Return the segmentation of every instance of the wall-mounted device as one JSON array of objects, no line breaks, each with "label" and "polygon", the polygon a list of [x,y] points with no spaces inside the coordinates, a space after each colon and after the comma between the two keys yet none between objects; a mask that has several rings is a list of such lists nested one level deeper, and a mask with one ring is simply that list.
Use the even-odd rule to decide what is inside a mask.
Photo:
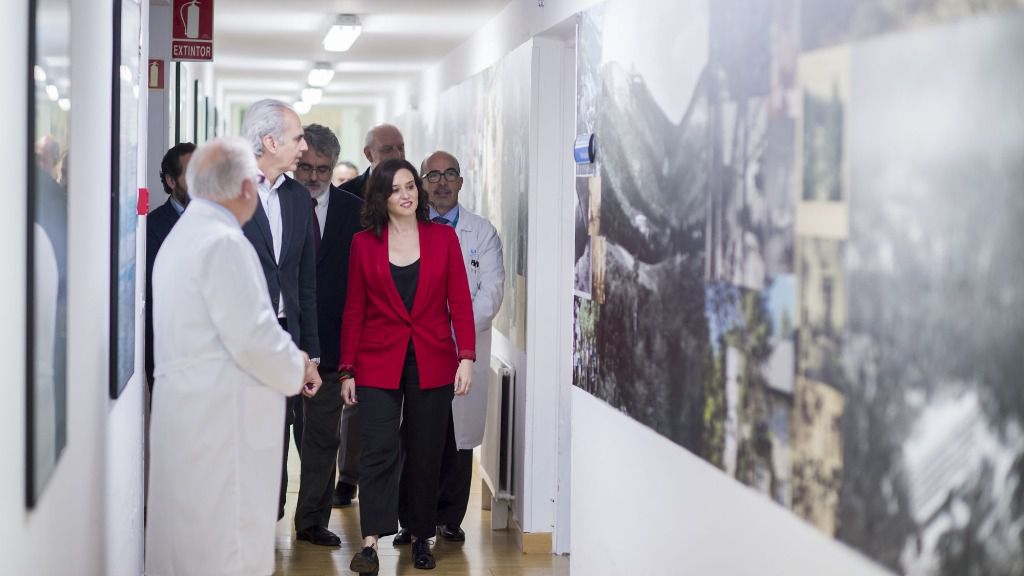
[{"label": "wall-mounted device", "polygon": [[597,147],[596,134],[591,133],[589,134],[581,134],[577,136],[574,145],[574,156],[576,164],[580,165],[593,163],[596,158]]}]

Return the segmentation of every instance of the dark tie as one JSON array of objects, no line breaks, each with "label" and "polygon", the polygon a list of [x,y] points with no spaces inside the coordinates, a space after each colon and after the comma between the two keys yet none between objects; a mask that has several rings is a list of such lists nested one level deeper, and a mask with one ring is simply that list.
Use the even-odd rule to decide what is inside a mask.
[{"label": "dark tie", "polygon": [[451,222],[442,216],[439,215],[431,219],[435,223],[451,226]]},{"label": "dark tie", "polygon": [[317,200],[314,198],[312,198],[312,219],[314,224],[316,228],[315,243],[316,248],[318,251],[320,246],[321,240],[321,231],[319,221],[316,212],[316,208],[318,204]]}]

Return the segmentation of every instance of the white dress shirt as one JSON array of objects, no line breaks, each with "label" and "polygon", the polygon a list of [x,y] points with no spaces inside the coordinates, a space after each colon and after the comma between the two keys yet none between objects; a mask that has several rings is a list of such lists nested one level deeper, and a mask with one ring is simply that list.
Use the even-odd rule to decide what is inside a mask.
[{"label": "white dress shirt", "polygon": [[316,201],[316,205],[314,209],[319,225],[320,237],[323,238],[327,213],[330,197],[330,187],[328,186],[317,196],[313,197]]},{"label": "white dress shirt", "polygon": [[[269,222],[272,238],[273,249],[275,262],[279,263],[282,242],[283,224],[279,194],[278,190],[285,180],[285,174],[280,175],[272,186],[262,172],[263,177],[258,185],[258,192],[260,200]],[[278,318],[284,318],[285,314],[282,294],[279,293],[277,314]]]}]

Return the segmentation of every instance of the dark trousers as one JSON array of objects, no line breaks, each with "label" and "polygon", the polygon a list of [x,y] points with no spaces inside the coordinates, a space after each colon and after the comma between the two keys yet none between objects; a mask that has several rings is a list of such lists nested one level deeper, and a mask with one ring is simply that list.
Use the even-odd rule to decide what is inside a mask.
[{"label": "dark trousers", "polygon": [[337,455],[338,481],[354,486],[359,484],[359,463],[361,442],[359,420],[359,405],[349,406],[345,405],[342,411],[340,427],[340,434],[341,440]]},{"label": "dark trousers", "polygon": [[295,516],[295,527],[297,532],[314,526],[327,527],[331,512],[336,467],[335,462],[339,444],[339,424],[343,405],[337,373],[321,370],[320,374],[323,384],[317,394],[311,398],[303,398],[303,410],[304,430],[302,436],[300,485]]},{"label": "dark trousers", "polygon": [[[467,510],[472,481],[473,449],[461,450],[457,449],[453,420],[449,417],[448,430],[441,464],[437,513],[434,523],[460,527]],[[408,504],[410,498],[408,494],[407,477],[403,472],[400,488],[400,499],[399,520],[402,527],[408,527],[410,523]]]},{"label": "dark trousers", "polygon": [[[287,466],[289,451],[289,429],[290,427],[301,459],[302,449],[302,440],[304,424],[302,396],[299,394],[286,399],[286,417],[285,421],[282,466],[282,478],[279,501],[278,519],[283,518],[288,482]],[[283,330],[287,330],[287,322],[285,318],[279,318],[279,323]]]},{"label": "dark trousers", "polygon": [[[399,501],[400,475],[407,475],[409,527],[417,539],[434,537],[441,461],[443,455],[454,389],[452,385],[426,390],[420,390],[415,367],[407,364],[403,372],[399,390],[388,390],[366,387],[357,387],[360,416],[362,447],[360,462],[360,516],[362,536],[386,536],[397,532]],[[404,467],[401,456],[403,445],[406,453]]]},{"label": "dark trousers", "polygon": [[304,425],[302,395],[288,397],[286,403],[286,418],[285,422],[282,464],[282,478],[280,492],[278,519],[283,518],[288,484],[288,474],[287,467],[289,452],[289,431],[290,427],[301,459],[303,430]]},{"label": "dark trousers", "polygon": [[453,526],[461,526],[467,510],[472,482],[473,464],[473,449],[458,449],[455,441],[453,425],[450,421],[448,437],[442,462],[440,481],[440,489],[437,516],[437,524],[443,524]]}]

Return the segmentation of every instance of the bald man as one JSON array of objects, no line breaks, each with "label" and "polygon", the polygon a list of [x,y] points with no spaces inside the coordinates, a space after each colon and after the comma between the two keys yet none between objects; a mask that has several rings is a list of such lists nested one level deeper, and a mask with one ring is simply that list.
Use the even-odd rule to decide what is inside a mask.
[{"label": "bald man", "polygon": [[405,159],[405,149],[403,136],[397,127],[387,123],[374,126],[367,132],[364,143],[364,155],[370,163],[370,167],[362,174],[343,183],[339,188],[363,199],[363,190],[371,172],[379,163],[392,158]]}]

